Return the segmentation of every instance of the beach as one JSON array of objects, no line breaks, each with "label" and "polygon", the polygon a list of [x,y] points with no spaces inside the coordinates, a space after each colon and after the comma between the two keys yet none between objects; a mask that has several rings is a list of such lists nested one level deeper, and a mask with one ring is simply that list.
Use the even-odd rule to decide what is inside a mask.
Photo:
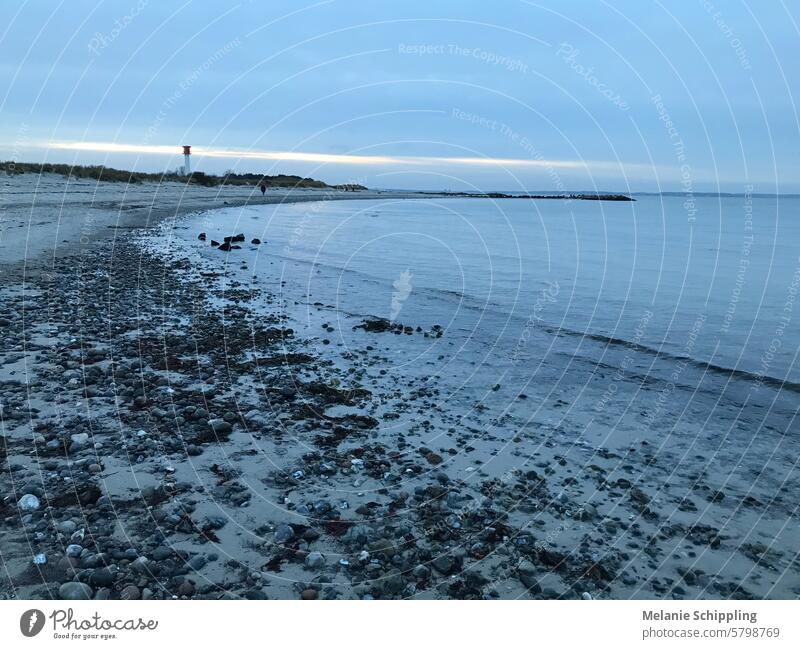
[{"label": "beach", "polygon": [[[489,201],[409,192],[270,191],[263,198],[256,188],[78,182],[28,175],[4,179],[0,293],[3,498],[0,505],[4,597],[82,599],[244,598],[249,599],[459,599],[796,598],[800,593],[800,523],[797,511],[796,347],[790,339],[760,375],[761,353],[735,360],[743,338],[706,348],[702,333],[712,326],[725,332],[729,293],[706,314],[675,311],[681,337],[659,329],[660,309],[635,308],[622,319],[607,300],[608,320],[579,320],[592,310],[549,312],[582,299],[550,265],[549,275],[497,265],[497,253],[524,235],[517,216]],[[431,245],[409,220],[430,207],[455,216]],[[470,211],[485,205],[508,221],[509,240],[492,241]],[[409,251],[446,260],[445,241],[458,264],[433,269],[427,278]],[[458,252],[457,223],[464,221],[488,253]],[[575,208],[606,210],[619,223],[639,202]],[[547,201],[536,209],[550,215],[560,201]],[[532,244],[519,246],[519,259],[532,257]],[[218,251],[226,236],[237,249]],[[507,304],[525,303],[520,316]]]}]

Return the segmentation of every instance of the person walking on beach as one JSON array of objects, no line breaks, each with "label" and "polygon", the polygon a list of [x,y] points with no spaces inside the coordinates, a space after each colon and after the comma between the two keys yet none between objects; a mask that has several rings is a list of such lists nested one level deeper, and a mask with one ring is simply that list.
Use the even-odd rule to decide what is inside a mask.
[{"label": "person walking on beach", "polygon": [[263,197],[265,194],[266,189],[266,185],[264,182],[260,182],[260,187],[262,195]]}]

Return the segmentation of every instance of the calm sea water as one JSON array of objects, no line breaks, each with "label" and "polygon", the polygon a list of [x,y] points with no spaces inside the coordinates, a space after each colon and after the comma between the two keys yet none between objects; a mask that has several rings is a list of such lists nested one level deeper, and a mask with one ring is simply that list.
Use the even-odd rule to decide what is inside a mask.
[{"label": "calm sea water", "polygon": [[[378,316],[425,330],[439,324],[446,332],[441,338],[393,337],[394,354],[385,366],[388,374],[434,376],[455,407],[482,401],[498,416],[518,417],[518,426],[541,420],[555,426],[569,425],[580,435],[602,443],[624,443],[634,437],[685,428],[711,436],[714,424],[727,439],[738,429],[746,439],[762,428],[780,435],[794,429],[800,382],[800,308],[795,301],[800,284],[800,198],[698,197],[691,203],[680,197],[641,196],[634,202],[457,199],[350,201],[231,208],[192,217],[171,241],[216,263],[225,263],[241,279],[281,293],[298,305],[294,317],[311,321],[314,303],[325,305],[336,330],[330,337],[339,348],[358,344],[364,333],[351,327],[364,316]],[[240,232],[267,242],[226,256],[195,240],[200,229],[215,238]],[[530,398],[521,408],[519,394]],[[246,270],[236,265],[246,258]]]},{"label": "calm sea water", "polygon": [[[371,314],[416,324],[477,322],[481,315],[517,331],[531,324],[572,334],[590,334],[639,343],[644,347],[748,372],[762,372],[781,380],[800,381],[796,356],[800,347],[800,313],[793,309],[800,263],[800,198],[697,197],[691,207],[682,197],[647,197],[628,203],[456,199],[412,201],[352,201],[236,209],[218,214],[234,230],[246,230],[268,241],[268,252],[309,263],[308,275],[291,277],[305,282],[308,293],[330,302],[332,295],[345,312]],[[500,332],[480,327],[475,333],[489,344]]]}]

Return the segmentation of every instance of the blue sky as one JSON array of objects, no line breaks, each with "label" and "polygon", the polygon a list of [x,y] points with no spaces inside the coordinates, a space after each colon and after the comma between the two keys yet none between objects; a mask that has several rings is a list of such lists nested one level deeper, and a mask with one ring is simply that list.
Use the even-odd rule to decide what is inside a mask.
[{"label": "blue sky", "polygon": [[0,11],[0,159],[89,163],[144,170],[173,168],[181,164],[179,144],[193,144],[195,169],[216,173],[227,170],[306,174],[333,182],[357,181],[376,187],[527,190],[740,191],[749,183],[758,191],[800,192],[800,130],[797,107],[800,6],[781,2],[536,2],[315,2],[157,2],[153,0],[69,1],[2,2]]}]

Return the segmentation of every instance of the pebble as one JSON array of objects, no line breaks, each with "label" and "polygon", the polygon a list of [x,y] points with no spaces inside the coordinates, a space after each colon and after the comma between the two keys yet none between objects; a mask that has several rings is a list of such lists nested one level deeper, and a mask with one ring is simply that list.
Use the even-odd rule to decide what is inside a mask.
[{"label": "pebble", "polygon": [[232,432],[232,425],[228,422],[223,419],[216,418],[208,421],[208,424],[215,433],[220,434],[226,434]]},{"label": "pebble", "polygon": [[430,464],[435,465],[441,464],[443,462],[443,458],[439,455],[435,453],[431,452],[426,457],[426,459]]},{"label": "pebble", "polygon": [[79,557],[84,548],[78,544],[71,544],[66,547],[65,553],[67,557]]},{"label": "pebble", "polygon": [[597,509],[591,504],[585,503],[579,511],[578,516],[579,519],[585,521],[593,520],[597,515]]},{"label": "pebble", "polygon": [[195,592],[195,586],[190,581],[186,580],[180,584],[176,590],[176,594],[180,596],[192,596]]},{"label": "pebble", "polygon": [[74,450],[79,450],[87,445],[89,438],[89,433],[77,433],[70,436],[72,442],[72,446]]},{"label": "pebble", "polygon": [[35,511],[39,509],[40,505],[40,501],[35,495],[31,494],[24,494],[18,502],[18,505],[21,510],[26,512]]},{"label": "pebble", "polygon": [[323,555],[319,552],[311,552],[306,556],[305,563],[306,567],[312,570],[317,570],[323,568],[325,565],[325,559]]},{"label": "pebble", "polygon": [[124,587],[120,593],[120,600],[139,600],[141,597],[141,593],[138,587],[134,585],[129,585]]},{"label": "pebble", "polygon": [[94,592],[92,588],[86,584],[78,582],[66,582],[59,587],[59,598],[66,600],[88,600],[93,598]]},{"label": "pebble", "polygon": [[294,538],[294,532],[292,528],[287,524],[279,524],[276,528],[274,532],[274,541],[279,544],[286,543]]},{"label": "pebble", "polygon": [[420,564],[413,569],[412,573],[413,577],[419,581],[423,581],[427,579],[430,575],[430,570],[426,565]]},{"label": "pebble", "polygon": [[165,546],[158,546],[153,552],[153,560],[158,561],[162,561],[172,556],[173,550]]},{"label": "pebble", "polygon": [[88,578],[88,581],[90,585],[96,588],[106,588],[113,585],[115,575],[109,568],[100,568],[92,571]]},{"label": "pebble", "polygon": [[74,558],[63,557],[56,563],[56,569],[68,578],[72,578],[76,572],[76,565],[78,564],[78,560]]},{"label": "pebble", "polygon": [[448,574],[452,571],[453,567],[453,561],[450,557],[445,555],[443,555],[436,557],[433,562],[433,567],[439,572],[444,574]]},{"label": "pebble", "polygon": [[65,520],[57,523],[57,528],[59,532],[66,536],[69,536],[73,534],[77,528],[77,524],[71,520]]},{"label": "pebble", "polygon": [[304,589],[301,594],[301,600],[315,600],[318,598],[318,594],[316,590],[312,589]]}]

